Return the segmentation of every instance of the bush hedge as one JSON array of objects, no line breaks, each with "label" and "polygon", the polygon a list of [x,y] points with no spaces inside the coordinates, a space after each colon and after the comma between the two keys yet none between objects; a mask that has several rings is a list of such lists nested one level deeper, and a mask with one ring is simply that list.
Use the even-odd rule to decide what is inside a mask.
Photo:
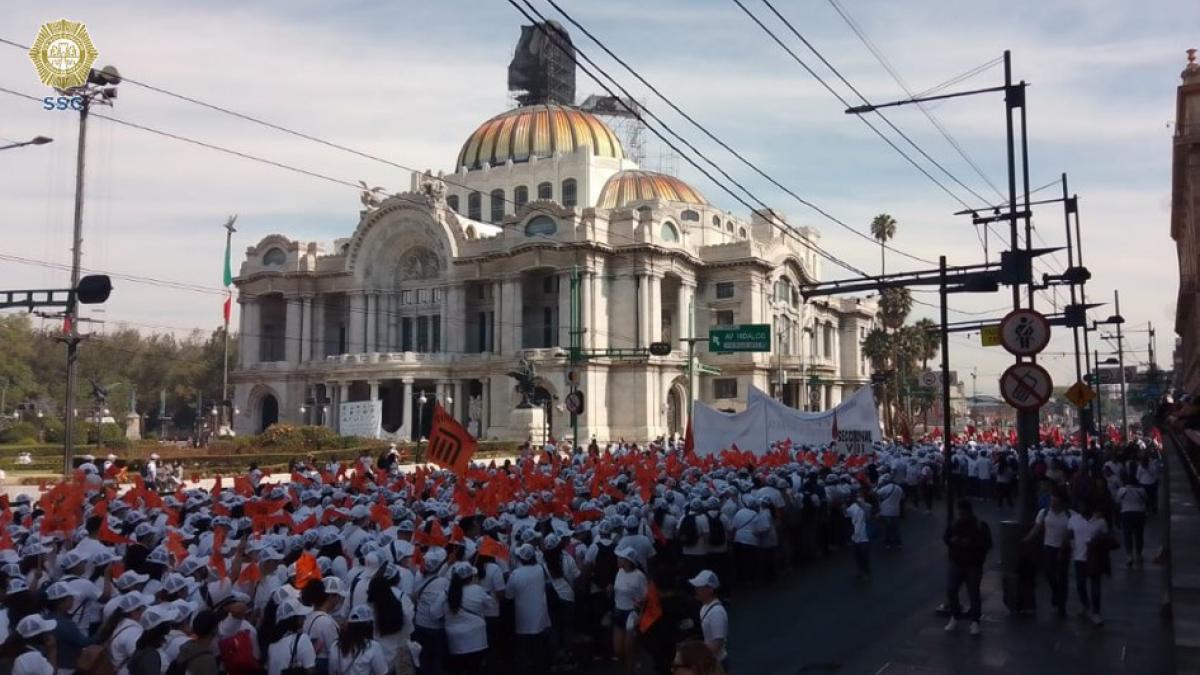
[{"label": "bush hedge", "polygon": [[38,432],[37,428],[33,423],[27,422],[17,422],[3,429],[0,433],[0,443],[28,443],[36,441]]}]

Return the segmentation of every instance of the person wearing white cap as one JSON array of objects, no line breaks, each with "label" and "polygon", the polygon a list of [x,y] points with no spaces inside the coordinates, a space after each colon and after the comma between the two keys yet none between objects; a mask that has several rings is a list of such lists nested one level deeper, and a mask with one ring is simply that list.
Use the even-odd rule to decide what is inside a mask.
[{"label": "person wearing white cap", "polygon": [[345,626],[338,636],[337,641],[329,648],[329,675],[385,675],[390,671],[390,666],[379,643],[372,638],[375,621],[375,614],[369,605],[358,605],[349,612]]},{"label": "person wearing white cap", "polygon": [[175,613],[172,608],[153,606],[144,611],[139,622],[143,630],[136,643],[136,650],[129,661],[128,668],[131,675],[162,675],[168,661],[162,651],[171,628]]},{"label": "person wearing white cap", "polygon": [[130,675],[128,666],[143,630],[139,622],[150,601],[149,597],[137,591],[132,591],[118,597],[116,606],[113,613],[105,622],[105,627],[99,635],[106,644],[109,658],[119,675]]},{"label": "person wearing white cap", "polygon": [[248,597],[237,590],[228,594],[216,608],[228,614],[217,624],[217,640],[222,659],[224,670],[231,675],[247,675],[258,669],[262,657],[257,628],[245,618],[249,612]]},{"label": "person wearing white cap", "polygon": [[499,608],[496,598],[478,583],[476,567],[466,562],[457,562],[450,569],[450,584],[446,594],[445,625],[448,648],[448,670],[453,673],[465,675],[475,675],[481,673],[489,647],[485,615]]},{"label": "person wearing white cap", "polygon": [[278,605],[276,616],[276,639],[269,645],[267,659],[267,675],[283,675],[284,671],[314,671],[316,664],[316,654],[310,639],[302,630],[303,619],[313,611],[297,599],[289,598]]},{"label": "person wearing white cap", "polygon": [[92,572],[96,555],[103,552],[111,553],[112,549],[97,539],[104,516],[93,516],[87,518],[84,524],[86,532],[85,536],[79,540],[71,550],[80,555],[87,561],[87,575]]},{"label": "person wearing white cap", "polygon": [[13,662],[11,671],[13,675],[55,675],[55,665],[48,656],[55,653],[54,629],[57,623],[51,619],[45,619],[35,613],[22,619],[16,626],[16,631],[20,641],[20,653]]},{"label": "person wearing white cap", "polygon": [[302,602],[314,610],[304,618],[303,630],[313,643],[318,665],[318,672],[327,672],[329,656],[329,651],[337,638],[338,630],[337,622],[332,616],[343,602],[346,591],[340,580],[335,575],[318,580],[310,580],[301,591],[300,598]]},{"label": "person wearing white cap", "polygon": [[702,604],[699,612],[702,635],[705,643],[725,669],[728,670],[726,643],[728,635],[728,616],[725,608],[717,597],[716,592],[719,587],[718,575],[709,570],[703,570],[688,582],[693,587],[696,598]]},{"label": "person wearing white cap", "polygon": [[91,632],[82,630],[76,622],[72,612],[73,598],[68,584],[60,580],[50,585],[45,591],[48,603],[47,608],[49,617],[55,620],[56,664],[66,675],[75,672],[77,659],[82,648],[91,643],[89,636]]},{"label": "person wearing white cap", "polygon": [[633,548],[617,548],[616,554],[619,567],[612,589],[614,610],[612,623],[613,631],[613,648],[617,657],[623,661],[625,673],[632,673],[636,662],[637,651],[635,644],[637,616],[645,601],[648,590],[648,582],[644,573],[639,567],[639,554]]},{"label": "person wearing white cap", "polygon": [[545,637],[550,625],[546,593],[547,577],[542,567],[538,564],[536,551],[530,544],[521,544],[513,553],[519,565],[511,571],[506,589],[506,597],[514,601],[516,673],[545,673],[548,666],[545,649]]},{"label": "person wearing white cap", "polygon": [[439,547],[432,547],[426,552],[423,563],[424,578],[418,585],[414,595],[415,606],[413,640],[421,645],[420,668],[422,675],[430,673],[437,675],[442,672],[446,651],[446,636],[444,627],[446,594],[450,583],[448,578],[440,573],[446,564],[447,556],[446,551]]},{"label": "person wearing white cap", "polygon": [[105,571],[98,584],[82,577],[90,561],[74,549],[62,555],[59,561],[63,574],[58,580],[66,586],[68,597],[72,600],[69,611],[74,621],[82,630],[90,632],[91,622],[99,620],[99,601],[110,599],[112,592],[111,575],[110,571]]},{"label": "person wearing white cap", "polygon": [[113,580],[113,584],[119,593],[113,595],[103,608],[101,615],[102,620],[107,623],[117,610],[123,597],[131,593],[142,591],[146,584],[150,579],[149,575],[140,574],[132,570],[128,570],[121,574],[117,579]]}]

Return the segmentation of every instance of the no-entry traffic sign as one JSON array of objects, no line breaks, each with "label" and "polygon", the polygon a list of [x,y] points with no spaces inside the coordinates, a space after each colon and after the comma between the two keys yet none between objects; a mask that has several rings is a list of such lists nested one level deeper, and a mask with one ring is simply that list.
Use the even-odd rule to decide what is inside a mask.
[{"label": "no-entry traffic sign", "polygon": [[1000,392],[1005,401],[1018,410],[1033,410],[1039,408],[1049,400],[1053,385],[1051,376],[1043,367],[1034,363],[1020,363],[1010,366],[1000,377]]}]

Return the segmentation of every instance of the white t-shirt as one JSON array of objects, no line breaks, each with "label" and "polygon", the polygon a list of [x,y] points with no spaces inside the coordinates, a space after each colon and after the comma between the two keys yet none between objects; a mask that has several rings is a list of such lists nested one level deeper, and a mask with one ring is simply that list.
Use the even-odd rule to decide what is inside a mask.
[{"label": "white t-shirt", "polygon": [[900,517],[901,505],[904,499],[904,492],[903,488],[893,483],[879,487],[876,492],[879,499],[880,509],[880,514],[885,517]]},{"label": "white t-shirt", "polygon": [[540,564],[518,566],[510,575],[506,589],[506,597],[514,600],[515,630],[516,635],[538,635],[550,627],[550,622],[545,592],[546,578]]},{"label": "white t-shirt", "polygon": [[1139,485],[1125,485],[1118,489],[1116,496],[1116,500],[1120,505],[1121,512],[1143,512],[1146,510],[1147,494],[1144,488]]},{"label": "white t-shirt", "polygon": [[[302,633],[288,633],[268,647],[268,675],[280,675],[283,670],[290,667],[314,668],[316,663],[316,654],[309,636]],[[293,647],[295,652],[293,657]]]},{"label": "white t-shirt", "polygon": [[1044,527],[1043,545],[1058,548],[1062,546],[1067,532],[1070,518],[1073,513],[1068,509],[1059,514],[1048,508],[1040,511],[1037,516],[1036,523]]},{"label": "white t-shirt", "polygon": [[423,580],[414,591],[414,600],[416,606],[414,620],[415,625],[432,629],[442,628],[443,622],[443,616],[446,593],[449,586],[449,580],[444,577],[440,576]]},{"label": "white t-shirt", "polygon": [[846,510],[846,514],[850,518],[853,530],[851,540],[854,543],[868,543],[869,539],[867,531],[867,509],[855,500]]},{"label": "white t-shirt", "polygon": [[335,643],[330,647],[329,664],[330,675],[385,675],[390,669],[390,664],[385,658],[383,650],[376,641],[370,640],[364,649],[355,654],[343,656]]},{"label": "white t-shirt", "polygon": [[1068,526],[1072,536],[1072,560],[1086,563],[1088,550],[1088,544],[1096,537],[1107,531],[1107,526],[1103,518],[1095,517],[1088,519],[1077,513],[1073,513],[1069,521]]},{"label": "white t-shirt", "polygon": [[308,635],[313,644],[314,650],[318,658],[328,658],[330,648],[338,637],[338,627],[336,622],[328,613],[317,611],[304,618],[303,632]]},{"label": "white t-shirt", "polygon": [[128,618],[124,618],[118,624],[114,631],[108,648],[110,659],[114,665],[119,666],[118,675],[129,675],[128,663],[136,649],[136,642],[144,631],[138,623]]},{"label": "white t-shirt", "polygon": [[17,657],[13,664],[12,671],[12,675],[55,675],[55,669],[40,651],[34,649],[30,649]]},{"label": "white t-shirt", "polygon": [[685,516],[685,520],[688,518],[694,518],[695,528],[697,536],[697,540],[694,544],[682,546],[682,554],[692,556],[702,556],[708,554],[708,542],[710,531],[708,515],[700,514]]},{"label": "white t-shirt", "polygon": [[614,584],[614,605],[617,610],[625,611],[632,610],[645,599],[648,588],[647,580],[643,572],[639,570],[627,571],[621,568],[617,573]]},{"label": "white t-shirt", "polygon": [[[503,572],[500,566],[494,562],[490,562],[485,565],[485,573],[482,579],[480,579],[480,586],[495,598],[497,593],[503,595],[505,588],[505,581]],[[485,609],[484,614],[484,618],[495,618],[500,616],[500,609],[498,601],[493,607]]]},{"label": "white t-shirt", "polygon": [[717,600],[713,600],[704,606],[700,611],[702,635],[705,642],[710,644],[718,640],[722,640],[722,645],[717,657],[720,662],[726,658],[726,642],[728,638],[728,615],[722,604]]},{"label": "white t-shirt", "polygon": [[445,628],[449,653],[454,655],[471,654],[488,648],[487,634],[485,617],[489,610],[499,611],[499,606],[494,596],[478,584],[469,584],[463,587],[462,604],[458,612],[451,611],[447,602],[445,609]]}]

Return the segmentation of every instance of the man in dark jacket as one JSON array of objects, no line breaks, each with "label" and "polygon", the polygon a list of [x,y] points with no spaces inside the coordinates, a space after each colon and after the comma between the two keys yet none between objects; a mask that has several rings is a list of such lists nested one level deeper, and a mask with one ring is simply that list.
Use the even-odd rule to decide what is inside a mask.
[{"label": "man in dark jacket", "polygon": [[948,633],[955,629],[962,611],[958,596],[959,587],[965,583],[971,607],[967,613],[970,624],[969,632],[973,636],[980,636],[981,596],[980,589],[985,559],[992,546],[992,539],[988,525],[975,517],[971,503],[966,500],[958,500],[958,518],[945,530],[944,541],[948,548],[949,560],[949,569],[947,591],[947,606],[952,616],[944,628]]}]

